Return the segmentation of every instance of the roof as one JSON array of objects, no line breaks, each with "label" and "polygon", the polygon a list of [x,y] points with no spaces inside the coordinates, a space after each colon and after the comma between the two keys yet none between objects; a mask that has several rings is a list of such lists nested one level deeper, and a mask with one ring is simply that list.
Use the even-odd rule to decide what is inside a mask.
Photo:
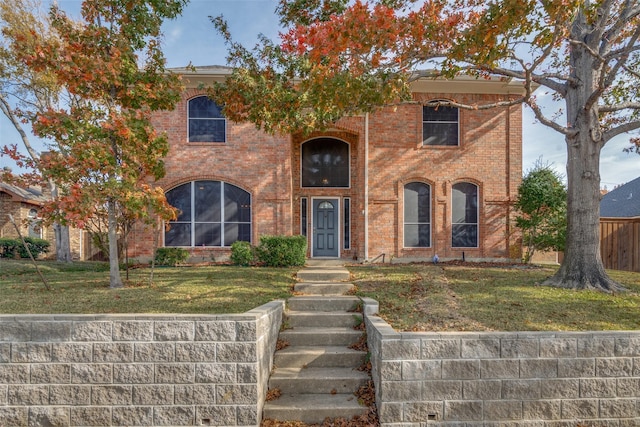
[{"label": "roof", "polygon": [[640,217],[640,177],[639,177],[609,192],[602,197],[600,204],[600,217],[623,218]]},{"label": "roof", "polygon": [[0,192],[4,192],[12,196],[16,201],[34,204],[37,205],[41,205],[45,203],[50,200],[43,194],[44,193],[40,190],[32,187],[28,188],[24,188],[2,182],[0,182]]},{"label": "roof", "polygon": [[[488,78],[477,78],[473,76],[461,75],[451,79],[436,77],[433,70],[420,70],[413,73],[413,81],[411,85],[413,91],[418,92],[452,93],[487,94],[499,94],[503,95],[520,94],[524,92],[523,82],[517,79],[495,76]],[[218,65],[208,65],[204,66],[192,66],[171,68],[167,71],[183,76],[188,87],[198,87],[202,84],[210,84],[214,82],[222,82],[233,73],[233,67]],[[539,86],[534,85],[534,89]]]}]

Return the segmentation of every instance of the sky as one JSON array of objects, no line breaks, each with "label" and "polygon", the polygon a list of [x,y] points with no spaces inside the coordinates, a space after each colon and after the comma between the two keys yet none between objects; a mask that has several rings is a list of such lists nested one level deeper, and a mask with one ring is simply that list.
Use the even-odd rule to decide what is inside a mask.
[{"label": "sky", "polygon": [[[163,47],[168,67],[182,67],[190,63],[197,66],[226,64],[226,47],[211,23],[209,17],[223,15],[227,21],[234,39],[249,47],[254,46],[258,34],[263,34],[272,39],[276,38],[280,29],[277,17],[274,13],[278,0],[191,0],[179,18],[163,24],[164,42]],[[536,121],[530,109],[526,105],[523,109],[523,173],[531,170],[538,161],[550,165],[562,176],[566,176],[566,149],[563,136]],[[601,154],[601,187],[611,190],[616,186],[630,181],[640,176],[640,155],[624,153],[622,149],[628,146],[629,135],[623,135],[608,142]],[[5,117],[0,114],[0,146],[20,142],[19,136]],[[59,7],[74,17],[79,17],[80,0],[57,0]],[[13,166],[11,161],[4,156],[0,161],[0,167]],[[544,97],[550,103],[550,97],[539,89],[538,98],[540,103]]]}]

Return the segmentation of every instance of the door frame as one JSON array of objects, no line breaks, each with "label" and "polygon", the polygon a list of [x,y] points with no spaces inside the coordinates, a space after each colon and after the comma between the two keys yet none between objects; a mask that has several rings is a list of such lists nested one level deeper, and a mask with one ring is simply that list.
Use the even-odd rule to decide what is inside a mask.
[{"label": "door frame", "polygon": [[[342,232],[341,219],[342,221],[341,210],[341,198],[333,196],[321,197],[317,196],[313,196],[310,198],[311,216],[311,247],[310,254],[311,258],[340,258],[342,246],[341,244]],[[336,204],[336,212],[337,242],[336,240],[337,248],[337,257],[330,257],[322,256],[318,257],[314,255],[315,245],[315,234],[314,230],[315,218],[314,200],[325,200]]]}]

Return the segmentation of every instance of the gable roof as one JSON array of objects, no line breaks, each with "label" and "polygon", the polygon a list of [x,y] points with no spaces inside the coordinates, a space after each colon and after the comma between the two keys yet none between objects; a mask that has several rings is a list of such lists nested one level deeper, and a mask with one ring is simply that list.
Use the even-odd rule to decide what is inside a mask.
[{"label": "gable roof", "polygon": [[640,217],[640,177],[635,179],[615,189],[603,196],[600,203],[600,217],[614,217],[621,218]]},{"label": "gable roof", "polygon": [[15,201],[33,204],[36,205],[42,205],[49,200],[43,193],[43,192],[35,188],[24,188],[9,184],[8,183],[0,182],[0,192],[4,192],[10,195]]}]

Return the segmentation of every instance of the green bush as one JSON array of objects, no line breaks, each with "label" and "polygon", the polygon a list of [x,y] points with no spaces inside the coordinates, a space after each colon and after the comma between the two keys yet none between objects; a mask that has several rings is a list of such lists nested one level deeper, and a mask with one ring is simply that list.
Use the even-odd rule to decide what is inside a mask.
[{"label": "green bush", "polygon": [[168,247],[163,248],[159,248],[156,250],[155,263],[158,265],[175,266],[186,261],[190,254],[186,249],[180,248]]},{"label": "green bush", "polygon": [[250,243],[245,241],[235,241],[231,246],[231,254],[230,259],[234,265],[245,266],[249,266],[253,262],[254,258],[254,252],[252,247]]},{"label": "green bush", "polygon": [[[4,238],[0,238],[0,258],[29,258],[29,254],[20,239]],[[33,257],[36,258],[42,253],[47,253],[51,244],[45,240],[37,238],[25,237],[25,241]]]},{"label": "green bush", "polygon": [[307,241],[304,236],[265,236],[261,237],[260,243],[256,250],[258,260],[267,266],[274,267],[303,266],[306,259],[306,247]]}]

